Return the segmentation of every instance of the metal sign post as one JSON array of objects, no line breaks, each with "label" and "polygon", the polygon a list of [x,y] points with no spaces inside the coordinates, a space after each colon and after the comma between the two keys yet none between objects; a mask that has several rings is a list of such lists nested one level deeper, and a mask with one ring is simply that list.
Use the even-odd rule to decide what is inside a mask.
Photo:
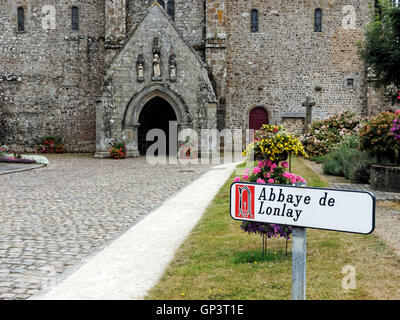
[{"label": "metal sign post", "polygon": [[306,300],[306,228],[310,228],[364,234],[369,234],[373,232],[375,225],[375,198],[372,193],[359,191],[280,185],[238,182],[231,184],[230,197],[230,213],[232,218],[236,220],[286,225],[292,226],[292,300]]},{"label": "metal sign post", "polygon": [[306,228],[298,227],[293,227],[292,232],[292,300],[306,300]]}]

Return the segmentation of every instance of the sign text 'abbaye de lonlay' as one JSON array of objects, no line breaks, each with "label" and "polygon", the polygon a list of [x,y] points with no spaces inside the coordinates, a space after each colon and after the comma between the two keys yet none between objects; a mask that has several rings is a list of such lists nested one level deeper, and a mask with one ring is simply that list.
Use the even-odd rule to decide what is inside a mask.
[{"label": "sign text 'abbaye de lonlay'", "polygon": [[230,209],[232,218],[239,220],[270,223],[329,230],[367,234],[371,233],[374,229],[375,213],[375,196],[369,192],[303,187],[236,182],[231,185],[231,198]]}]

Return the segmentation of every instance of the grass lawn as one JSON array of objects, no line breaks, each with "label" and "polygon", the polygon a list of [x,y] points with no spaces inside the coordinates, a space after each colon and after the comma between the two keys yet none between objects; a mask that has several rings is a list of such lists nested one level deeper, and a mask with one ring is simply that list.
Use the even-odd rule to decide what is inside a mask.
[{"label": "grass lawn", "polygon": [[[240,228],[240,222],[232,219],[229,214],[229,189],[233,176],[221,189],[198,224],[180,248],[159,282],[149,293],[146,299],[165,299],[169,300],[190,299],[237,299],[242,300],[291,299],[291,241],[289,241],[289,254],[285,255],[286,240],[282,239],[268,239],[268,252],[262,260],[262,237],[245,233]],[[307,299],[400,299],[400,259],[375,234],[367,235],[360,235],[308,229],[307,234]],[[309,186],[324,187],[326,183],[303,163],[301,159],[292,159],[292,172],[304,176]],[[342,273],[342,268],[348,265],[354,266],[356,273],[356,289],[342,289],[342,279],[346,276]]]}]

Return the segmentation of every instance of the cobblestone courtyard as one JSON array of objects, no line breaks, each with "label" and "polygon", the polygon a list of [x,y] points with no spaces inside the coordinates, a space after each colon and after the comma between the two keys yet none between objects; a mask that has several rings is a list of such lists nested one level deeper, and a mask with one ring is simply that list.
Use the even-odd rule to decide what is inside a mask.
[{"label": "cobblestone courtyard", "polygon": [[49,166],[31,171],[0,175],[0,299],[26,299],[36,294],[42,289],[52,285],[68,274],[94,253],[119,236],[143,216],[208,170],[210,166],[159,165],[155,166],[148,164],[144,158],[129,159],[120,161],[94,159],[90,156],[63,155],[65,156],[49,156]]}]

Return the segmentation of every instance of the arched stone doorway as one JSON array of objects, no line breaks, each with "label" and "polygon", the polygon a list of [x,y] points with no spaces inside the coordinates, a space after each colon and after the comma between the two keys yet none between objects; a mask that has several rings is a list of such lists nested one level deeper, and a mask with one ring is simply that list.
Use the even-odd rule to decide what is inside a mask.
[{"label": "arched stone doorway", "polygon": [[269,119],[267,111],[264,108],[260,107],[255,107],[250,111],[249,118],[249,129],[255,130],[259,130],[262,126],[262,125],[267,124],[269,123]]},{"label": "arched stone doorway", "polygon": [[153,129],[161,129],[165,133],[166,137],[166,150],[168,155],[169,149],[169,125],[170,121],[177,121],[177,116],[174,110],[168,102],[162,98],[157,96],[148,101],[142,109],[139,115],[138,140],[138,147],[140,155],[145,155],[147,148],[152,144],[156,142],[152,141],[146,141],[146,137],[148,132]]}]

